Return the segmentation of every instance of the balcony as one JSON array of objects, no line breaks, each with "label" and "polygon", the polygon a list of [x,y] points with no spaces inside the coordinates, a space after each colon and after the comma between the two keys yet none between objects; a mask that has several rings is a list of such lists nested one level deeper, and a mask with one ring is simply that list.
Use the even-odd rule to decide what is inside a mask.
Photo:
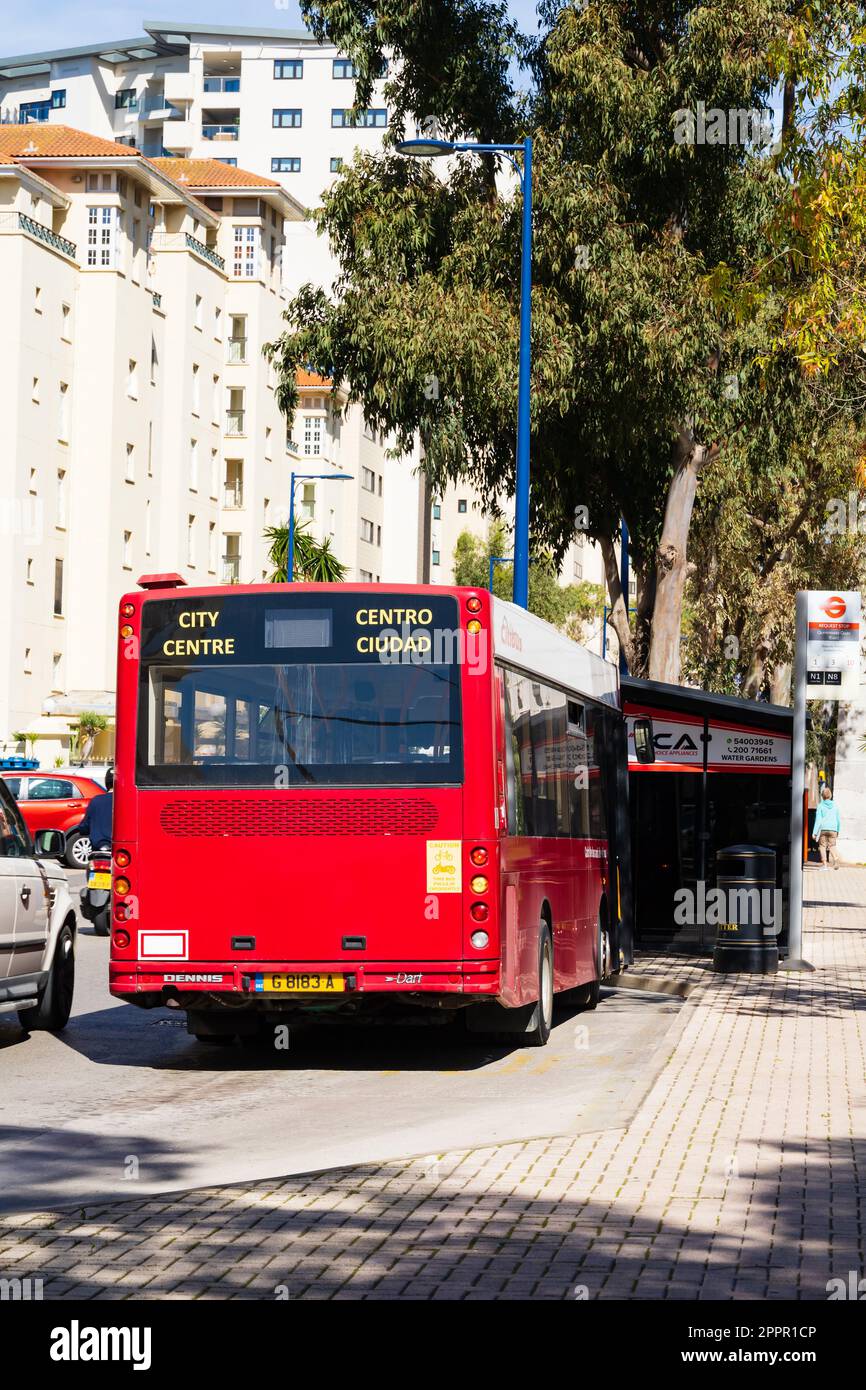
[{"label": "balcony", "polygon": [[208,94],[236,94],[240,92],[240,75],[205,75],[203,79],[203,91]]},{"label": "balcony", "polygon": [[243,498],[243,488],[242,484],[236,484],[232,486],[227,485],[224,490],[224,494],[223,507],[228,510],[242,510],[244,505]]},{"label": "balcony", "polygon": [[142,101],[140,107],[140,120],[145,121],[178,120],[182,119],[181,113],[174,107],[161,92],[148,92]]},{"label": "balcony", "polygon": [[228,354],[227,359],[228,363],[243,364],[247,363],[247,339],[244,335],[240,337],[230,337],[228,340]]},{"label": "balcony", "polygon": [[76,259],[77,245],[22,212],[10,212],[0,215],[0,230],[22,231],[72,260]]},{"label": "balcony", "polygon": [[166,72],[164,82],[165,98],[172,103],[188,103],[194,100],[194,79],[191,72]]},{"label": "balcony", "polygon": [[222,558],[222,575],[221,582],[224,584],[234,584],[239,582],[240,566],[240,555],[224,555]]},{"label": "balcony", "polygon": [[201,129],[202,139],[213,141],[235,141],[239,139],[239,120],[235,121],[222,123],[214,122],[203,122]]},{"label": "balcony", "polygon": [[226,412],[226,426],[225,433],[229,436],[238,436],[244,434],[245,409],[231,409]]},{"label": "balcony", "polygon": [[214,251],[188,233],[185,233],[186,247],[221,271],[225,271],[225,260]]},{"label": "balcony", "polygon": [[188,151],[192,149],[195,138],[192,122],[185,120],[167,120],[163,129],[163,145],[167,151]]}]

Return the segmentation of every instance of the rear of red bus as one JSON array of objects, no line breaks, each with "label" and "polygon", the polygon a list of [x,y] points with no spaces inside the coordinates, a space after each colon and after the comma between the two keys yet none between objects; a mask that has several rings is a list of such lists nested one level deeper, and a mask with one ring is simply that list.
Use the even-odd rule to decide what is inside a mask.
[{"label": "rear of red bus", "polygon": [[406,1014],[448,1017],[463,1004],[500,994],[500,909],[496,863],[503,790],[497,779],[489,596],[483,590],[300,584],[205,589],[155,587],[126,595],[120,604],[111,993],[133,1004],[185,1008],[191,1031],[202,1037],[243,1034],[283,1021]]}]

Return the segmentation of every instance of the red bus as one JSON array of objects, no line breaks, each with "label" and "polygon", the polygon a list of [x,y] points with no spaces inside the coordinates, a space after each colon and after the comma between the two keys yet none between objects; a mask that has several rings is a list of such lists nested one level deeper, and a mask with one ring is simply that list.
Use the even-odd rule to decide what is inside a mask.
[{"label": "red bus", "polygon": [[542,1046],[550,1034],[555,992],[576,991],[575,1001],[594,1007],[601,981],[632,961],[626,733],[616,669],[523,610],[471,588],[340,584],[190,588],[171,575],[146,577],[120,601],[110,986],[113,995],[144,1008],[166,1005],[186,1010],[189,1031],[204,1042],[255,1034],[280,1024],[352,1018],[453,1020],[458,1010],[468,1028]]}]

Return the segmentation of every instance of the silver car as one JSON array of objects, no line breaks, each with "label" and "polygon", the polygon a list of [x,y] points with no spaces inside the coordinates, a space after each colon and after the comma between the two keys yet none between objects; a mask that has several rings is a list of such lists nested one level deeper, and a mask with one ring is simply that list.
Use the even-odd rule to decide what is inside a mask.
[{"label": "silver car", "polygon": [[9,789],[0,778],[0,1012],[15,1011],[24,1030],[62,1031],[70,1016],[74,988],[76,920],[65,875],[57,860],[66,850],[64,833],[53,830],[39,830],[33,841]]}]

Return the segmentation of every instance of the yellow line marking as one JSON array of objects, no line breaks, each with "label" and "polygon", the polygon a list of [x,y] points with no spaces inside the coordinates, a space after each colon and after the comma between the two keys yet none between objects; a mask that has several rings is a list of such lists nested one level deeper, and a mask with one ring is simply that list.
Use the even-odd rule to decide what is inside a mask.
[{"label": "yellow line marking", "polygon": [[542,1060],[539,1065],[533,1068],[531,1074],[538,1075],[545,1073],[560,1062],[560,1058],[556,1056],[551,1056]]},{"label": "yellow line marking", "polygon": [[505,1075],[512,1074],[527,1065],[527,1059],[525,1055],[519,1055],[497,1070],[497,1075]]}]

